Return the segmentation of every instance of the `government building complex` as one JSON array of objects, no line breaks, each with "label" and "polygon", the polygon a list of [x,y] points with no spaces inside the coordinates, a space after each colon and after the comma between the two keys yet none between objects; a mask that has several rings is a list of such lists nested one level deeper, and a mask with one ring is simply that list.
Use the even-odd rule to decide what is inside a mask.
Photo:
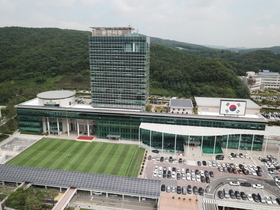
[{"label": "government building complex", "polygon": [[[198,113],[194,115],[192,111],[170,111],[165,113],[153,112],[146,112],[145,107],[148,103],[150,48],[150,41],[148,37],[133,32],[133,27],[92,27],[92,34],[89,38],[90,76],[92,101],[89,105],[77,103],[74,91],[64,90],[57,90],[40,93],[33,99],[16,105],[18,117],[19,131],[26,132],[61,135],[92,136],[103,139],[138,141],[141,146],[146,148],[157,149],[164,152],[177,153],[188,153],[190,146],[201,147],[202,152],[208,154],[223,154],[223,149],[231,148],[241,150],[262,150],[264,141],[271,135],[279,135],[270,127],[266,126],[266,121],[260,114],[260,107],[252,101],[247,99],[228,99],[195,97]],[[180,109],[185,110],[180,104]]]}]

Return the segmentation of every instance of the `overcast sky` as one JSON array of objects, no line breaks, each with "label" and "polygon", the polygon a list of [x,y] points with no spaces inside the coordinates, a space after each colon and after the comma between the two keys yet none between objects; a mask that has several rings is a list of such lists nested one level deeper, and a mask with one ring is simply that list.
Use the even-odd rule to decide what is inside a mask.
[{"label": "overcast sky", "polygon": [[280,0],[0,0],[0,27],[11,26],[34,27],[56,27],[64,29],[73,29],[89,31],[91,26],[114,26],[114,27],[131,25],[141,33],[150,36],[196,44],[232,47],[245,47],[250,48],[280,46]]}]

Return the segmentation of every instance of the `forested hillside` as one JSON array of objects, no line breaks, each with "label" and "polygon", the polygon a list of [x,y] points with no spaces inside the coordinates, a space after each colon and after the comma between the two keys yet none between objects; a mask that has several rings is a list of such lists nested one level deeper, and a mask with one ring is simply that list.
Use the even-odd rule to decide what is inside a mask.
[{"label": "forested hillside", "polygon": [[[65,30],[54,28],[36,28],[6,27],[0,29],[0,99],[0,104],[17,103],[33,97],[38,93],[42,91],[62,88],[69,89],[89,89],[90,84],[89,79],[88,38],[90,32],[71,30]],[[182,52],[158,45],[151,44],[151,62],[150,67],[151,93],[156,94],[187,97],[192,96],[210,96],[233,97],[247,98],[249,95],[247,90],[231,69],[232,65],[222,62],[218,59],[207,58]],[[199,46],[193,45],[194,48],[200,48]]]},{"label": "forested hillside", "polygon": [[214,59],[183,53],[179,51],[169,49],[163,46],[157,45],[151,45],[151,76],[152,80],[151,84],[152,88],[158,88],[171,90],[177,93],[181,96],[197,96],[220,97],[229,97],[248,98],[249,94],[247,88],[242,83],[240,79],[235,75],[233,71],[227,68],[220,62]]},{"label": "forested hillside", "polygon": [[166,40],[158,38],[151,38],[152,43],[157,43],[167,47],[181,51],[189,54],[193,54],[205,57],[220,59],[223,64],[234,71],[237,75],[241,76],[246,74],[246,71],[253,71],[257,72],[260,70],[268,70],[278,72],[280,72],[280,46],[276,47],[255,49],[239,50],[238,52],[227,50],[221,50],[217,49],[209,48],[199,45],[195,45],[187,43],[179,42],[171,40]]}]

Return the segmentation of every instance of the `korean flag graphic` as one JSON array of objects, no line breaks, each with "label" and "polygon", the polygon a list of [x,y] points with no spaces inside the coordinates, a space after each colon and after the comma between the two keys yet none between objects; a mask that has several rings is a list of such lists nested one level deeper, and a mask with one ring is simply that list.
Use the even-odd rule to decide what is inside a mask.
[{"label": "korean flag graphic", "polygon": [[245,115],[246,109],[246,101],[242,101],[226,100],[221,100],[220,110],[220,114],[235,115]]}]

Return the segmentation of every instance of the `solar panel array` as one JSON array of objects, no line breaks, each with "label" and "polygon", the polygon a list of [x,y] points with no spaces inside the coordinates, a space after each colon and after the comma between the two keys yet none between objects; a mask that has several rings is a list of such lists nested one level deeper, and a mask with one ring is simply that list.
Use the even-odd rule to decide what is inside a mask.
[{"label": "solar panel array", "polygon": [[131,195],[145,197],[156,198],[160,196],[160,192],[161,180],[156,180],[135,178],[118,176],[88,173],[83,172],[67,171],[51,169],[28,167],[23,166],[5,165],[0,164],[0,181],[29,182],[38,185],[44,185],[64,187],[76,187],[77,189],[90,190],[101,192],[104,192],[120,194]]}]

